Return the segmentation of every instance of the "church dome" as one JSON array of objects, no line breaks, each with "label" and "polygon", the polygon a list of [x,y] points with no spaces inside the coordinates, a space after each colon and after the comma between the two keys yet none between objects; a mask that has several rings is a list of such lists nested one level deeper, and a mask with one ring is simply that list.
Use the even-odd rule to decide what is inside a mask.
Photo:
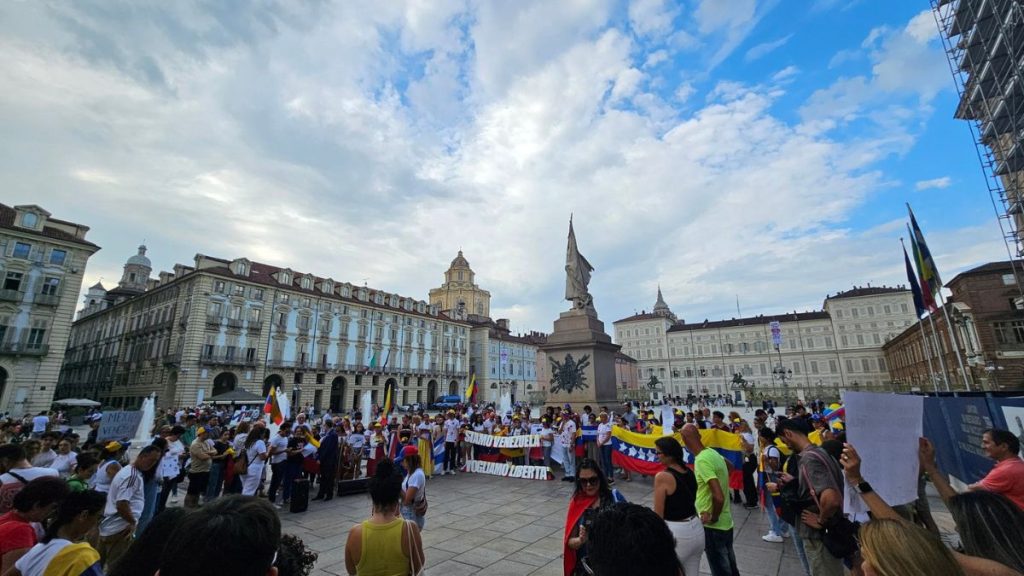
[{"label": "church dome", "polygon": [[134,265],[152,268],[150,259],[148,259],[145,255],[147,248],[145,245],[140,245],[137,254],[130,257],[127,261],[127,265]]},{"label": "church dome", "polygon": [[461,249],[455,259],[451,263],[451,267],[454,268],[458,267],[465,268],[469,268],[470,266],[468,262],[464,257]]}]

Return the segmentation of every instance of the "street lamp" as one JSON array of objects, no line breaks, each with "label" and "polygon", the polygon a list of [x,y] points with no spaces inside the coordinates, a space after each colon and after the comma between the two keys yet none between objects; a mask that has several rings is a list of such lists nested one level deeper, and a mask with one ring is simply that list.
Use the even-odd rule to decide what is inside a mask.
[{"label": "street lamp", "polygon": [[783,396],[786,403],[788,406],[789,402],[788,382],[792,377],[793,373],[791,369],[786,369],[781,363],[772,369],[772,374],[782,382],[783,392]]}]

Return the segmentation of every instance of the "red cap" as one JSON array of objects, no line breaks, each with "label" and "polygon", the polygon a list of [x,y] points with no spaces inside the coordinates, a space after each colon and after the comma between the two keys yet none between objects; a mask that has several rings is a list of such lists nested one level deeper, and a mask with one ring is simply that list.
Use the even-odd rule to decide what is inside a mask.
[{"label": "red cap", "polygon": [[418,447],[410,445],[403,448],[402,452],[402,456],[405,457],[413,455],[419,455]]}]

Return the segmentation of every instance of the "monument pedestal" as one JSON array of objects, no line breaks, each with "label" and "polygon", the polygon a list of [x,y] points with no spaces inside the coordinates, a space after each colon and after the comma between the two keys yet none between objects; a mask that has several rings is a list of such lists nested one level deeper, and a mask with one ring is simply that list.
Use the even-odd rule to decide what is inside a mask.
[{"label": "monument pedestal", "polygon": [[576,367],[581,363],[585,365],[578,370],[579,380],[571,391],[561,390],[552,392],[552,387],[559,385],[559,380],[549,385],[546,404],[559,406],[570,403],[575,411],[581,411],[584,404],[590,404],[596,412],[599,406],[613,406],[617,401],[615,357],[621,347],[612,343],[610,336],[605,333],[603,322],[599,320],[593,307],[574,309],[560,314],[560,318],[554,322],[554,331],[540,348],[547,354],[552,375],[557,376],[553,360],[564,366]]}]

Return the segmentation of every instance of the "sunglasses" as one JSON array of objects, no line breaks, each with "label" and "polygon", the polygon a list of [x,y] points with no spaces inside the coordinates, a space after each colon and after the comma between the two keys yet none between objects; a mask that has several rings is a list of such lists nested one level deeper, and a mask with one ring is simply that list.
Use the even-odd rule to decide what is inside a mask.
[{"label": "sunglasses", "polygon": [[579,479],[580,484],[584,486],[593,485],[599,485],[599,478],[595,476],[593,477],[589,477],[585,478],[581,477]]}]

